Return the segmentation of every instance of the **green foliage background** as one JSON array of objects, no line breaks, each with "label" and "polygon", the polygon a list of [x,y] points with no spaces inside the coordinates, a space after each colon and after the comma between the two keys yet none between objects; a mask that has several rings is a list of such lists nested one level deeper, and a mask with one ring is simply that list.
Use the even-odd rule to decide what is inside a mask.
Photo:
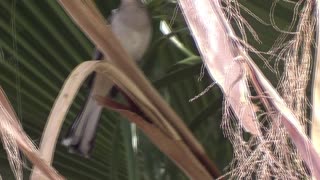
[{"label": "green foliage background", "polygon": [[[73,23],[56,1],[52,0],[0,0],[0,85],[4,88],[20,119],[25,130],[37,145],[40,141],[41,134],[46,123],[46,119],[64,81],[70,72],[80,63],[90,59],[94,46]],[[162,19],[170,23],[178,4],[164,0],[152,0],[148,4],[154,27],[154,34],[152,43],[142,62],[139,64],[146,75],[172,107],[182,118],[205,148],[212,161],[224,172],[232,157],[232,148],[220,129],[222,114],[222,94],[217,86],[193,102],[188,101],[201,92],[212,82],[206,73],[201,82],[197,80],[200,74],[202,64],[194,42],[179,10],[172,27],[174,33],[185,47],[179,48],[169,41],[169,37],[162,34],[159,29],[159,24]],[[139,139],[138,154],[135,153],[131,145],[131,134],[128,122],[115,113],[105,110],[98,132],[95,149],[90,159],[86,159],[74,154],[70,154],[58,143],[53,165],[58,171],[69,179],[160,179],[187,179],[182,172],[139,132]],[[261,23],[244,11],[243,15],[258,33],[263,44],[257,44],[249,34],[249,42],[257,49],[266,51],[270,48],[278,34],[272,27]],[[270,22],[269,15],[272,1],[266,0],[245,1],[241,0],[241,4],[266,22]],[[280,2],[276,8],[275,15],[275,20],[278,26],[285,29],[291,21],[293,6],[287,3]],[[73,105],[61,132],[62,137],[77,114],[85,100],[85,96],[88,90],[84,85]],[[1,148],[0,155],[0,173],[3,179],[14,179],[8,164],[5,152]],[[117,7],[118,1],[96,0],[97,4],[103,15],[107,17],[112,9]],[[277,78],[267,70],[261,61],[257,60],[257,62],[275,86],[277,83]],[[25,173],[27,177],[30,172],[31,165],[26,161]]]}]

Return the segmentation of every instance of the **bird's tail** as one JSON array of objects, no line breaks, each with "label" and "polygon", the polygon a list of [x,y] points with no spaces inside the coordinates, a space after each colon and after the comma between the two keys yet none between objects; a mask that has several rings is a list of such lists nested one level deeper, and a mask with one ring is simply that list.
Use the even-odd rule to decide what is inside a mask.
[{"label": "bird's tail", "polygon": [[[113,84],[112,82],[106,79],[102,74],[94,73],[90,78],[89,89],[90,87],[90,92],[84,105],[81,111],[76,118],[69,129],[65,137],[62,141],[62,145],[67,146],[70,152],[76,152],[83,156],[88,157],[90,153],[93,148],[97,130],[101,114],[102,108],[96,101],[94,97],[97,95],[102,96],[106,96],[112,88]],[[93,59],[99,60],[103,59],[103,54],[96,49],[93,55]]]},{"label": "bird's tail", "polygon": [[71,152],[75,152],[79,153],[84,156],[88,156],[90,153],[94,145],[95,138],[99,122],[102,109],[103,108],[99,105],[98,105],[94,98],[94,94],[92,90],[91,91],[83,108],[81,112],[80,112],[67,133],[66,137],[62,140],[62,144],[67,147],[68,147],[70,153]]}]

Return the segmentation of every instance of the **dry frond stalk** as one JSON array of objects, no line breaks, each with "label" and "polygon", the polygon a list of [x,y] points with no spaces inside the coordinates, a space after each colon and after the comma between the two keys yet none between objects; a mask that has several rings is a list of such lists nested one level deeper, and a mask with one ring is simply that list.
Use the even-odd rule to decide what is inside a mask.
[{"label": "dry frond stalk", "polygon": [[0,86],[0,131],[2,140],[4,147],[7,152],[12,170],[13,170],[16,178],[18,179],[22,179],[22,163],[20,158],[20,154],[19,150],[21,150],[34,165],[39,168],[42,173],[47,177],[54,180],[61,179],[65,179],[56,172],[54,168],[47,164],[41,157],[39,152],[23,130],[12,107],[9,102],[2,88]]},{"label": "dry frond stalk", "polygon": [[190,178],[195,180],[198,179],[212,179],[211,175],[205,175],[208,173],[203,172],[203,168],[198,169],[201,167],[198,161],[186,145],[180,140],[176,140],[167,135],[165,132],[153,124],[149,122],[134,112],[130,111],[130,109],[126,109],[119,106],[115,106],[113,103],[102,97],[101,96],[99,102],[105,106],[105,107],[113,110],[119,112],[122,116],[126,117],[129,121],[135,123],[137,126],[151,141],[154,144],[165,154],[177,164]]},{"label": "dry frond stalk", "polygon": [[[168,156],[176,159],[172,159],[181,167],[183,167],[184,171],[194,179],[212,179],[213,177],[217,177],[217,171],[214,166],[209,166],[202,161],[197,155],[192,152],[190,147],[181,139],[176,129],[169,124],[163,115],[142,92],[138,86],[121,71],[110,63],[102,61],[88,61],[79,65],[70,75],[66,81],[53,107],[48,119],[41,143],[41,148],[44,158],[50,162],[52,161],[55,146],[63,121],[70,106],[83,81],[94,71],[95,71],[104,75],[122,89],[146,115],[153,122],[152,124],[155,128],[169,139],[170,139],[170,143],[177,142],[180,148],[186,148],[183,149],[185,161],[181,161],[181,157],[178,155],[169,154]],[[35,174],[33,173],[31,179],[37,179],[42,178],[40,173]],[[171,146],[163,152],[175,152],[174,150],[170,150],[173,146]],[[207,158],[205,155],[201,158]],[[192,161],[192,165],[188,164]],[[34,172],[37,172],[36,168]],[[163,148],[162,144],[160,147]]]}]

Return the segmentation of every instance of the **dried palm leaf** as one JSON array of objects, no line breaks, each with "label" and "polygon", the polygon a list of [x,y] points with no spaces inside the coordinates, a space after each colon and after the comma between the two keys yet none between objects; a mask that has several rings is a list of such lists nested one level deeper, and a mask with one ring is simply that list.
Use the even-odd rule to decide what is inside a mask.
[{"label": "dried palm leaf", "polygon": [[19,150],[21,150],[34,165],[39,168],[40,172],[44,174],[44,176],[50,179],[65,179],[56,172],[54,168],[46,163],[41,157],[39,152],[30,139],[23,130],[12,107],[9,102],[2,88],[0,86],[0,130],[2,141],[4,145],[4,148],[7,152],[9,160],[11,167],[14,172],[16,179],[22,179],[22,164]]},{"label": "dried palm leaf", "polygon": [[[235,151],[240,153],[244,161],[236,162],[240,170],[234,170],[236,177],[246,177],[253,172],[257,174],[261,173],[261,178],[267,178],[274,175],[274,167],[269,167],[274,163],[267,164],[274,161],[281,168],[282,159],[273,159],[272,150],[262,151],[271,147],[266,147],[267,139],[263,134],[259,133],[260,126],[257,119],[254,114],[254,110],[250,101],[248,88],[246,82],[247,74],[269,114],[273,114],[273,119],[275,122],[279,119],[282,124],[285,128],[289,136],[314,177],[320,180],[320,161],[319,154],[317,154],[314,147],[305,133],[300,123],[294,114],[287,106],[285,102],[251,59],[233,31],[229,22],[225,17],[222,11],[221,1],[217,1],[201,0],[203,1],[179,0],[180,4],[184,13],[186,19],[209,71],[215,80],[220,86],[225,94],[227,101],[235,113],[244,129],[256,136],[255,143],[259,143],[254,145],[260,151],[253,151],[248,147],[244,147],[240,144],[235,144]],[[271,171],[262,168],[258,173],[255,164],[262,161],[258,158],[263,158],[268,167]],[[279,177],[287,178],[286,171],[279,171]],[[235,135],[231,135],[229,131],[229,137],[237,139],[242,137]],[[250,158],[257,158],[254,164],[246,164],[252,162]],[[261,155],[256,157],[255,152]]]},{"label": "dried palm leaf", "polygon": [[317,3],[317,23],[318,21],[317,28],[317,44],[316,57],[314,65],[314,74],[313,78],[314,78],[313,82],[312,95],[312,105],[313,103],[312,112],[312,119],[311,138],[313,143],[318,153],[320,154],[320,110],[319,112],[320,106],[320,33],[320,5],[318,1]]}]

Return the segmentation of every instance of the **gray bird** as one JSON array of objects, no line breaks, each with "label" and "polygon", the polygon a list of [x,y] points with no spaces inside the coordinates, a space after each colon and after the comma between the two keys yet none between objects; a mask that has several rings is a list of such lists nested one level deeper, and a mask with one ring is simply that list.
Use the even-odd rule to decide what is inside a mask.
[{"label": "gray bird", "polygon": [[[110,19],[111,28],[123,47],[134,60],[137,61],[141,59],[149,45],[152,34],[152,27],[149,15],[146,8],[144,6],[139,0],[121,0],[120,7],[112,12]],[[94,99],[94,95],[104,96],[108,95],[114,84],[111,82],[106,80],[102,75],[97,73],[93,75],[93,79],[89,95],[88,94],[87,100],[82,110],[78,115],[68,132],[66,138],[62,139],[62,144],[68,147],[70,152],[77,152],[86,157],[88,156],[92,149],[94,144],[97,129],[102,109],[102,108]],[[94,59],[102,59],[103,55],[97,50],[94,55]]]}]

